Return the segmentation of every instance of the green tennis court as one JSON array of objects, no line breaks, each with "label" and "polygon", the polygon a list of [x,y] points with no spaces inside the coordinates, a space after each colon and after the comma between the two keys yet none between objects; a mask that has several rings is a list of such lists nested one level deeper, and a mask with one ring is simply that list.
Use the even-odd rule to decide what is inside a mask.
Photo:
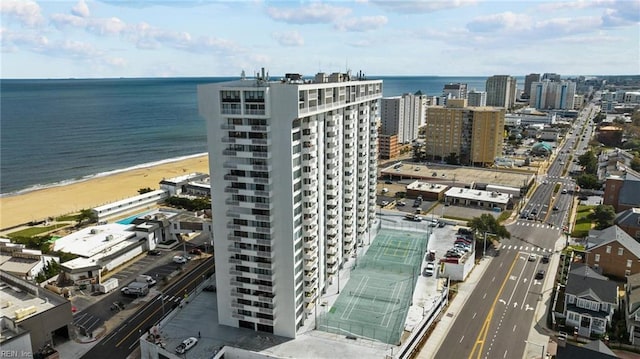
[{"label": "green tennis court", "polygon": [[354,266],[347,284],[342,290],[334,304],[326,313],[322,313],[318,319],[318,329],[325,331],[348,336],[368,338],[391,344],[399,343],[412,297],[415,284],[420,272],[422,258],[427,244],[427,233],[422,233],[382,229],[375,238],[363,258],[358,258]]}]

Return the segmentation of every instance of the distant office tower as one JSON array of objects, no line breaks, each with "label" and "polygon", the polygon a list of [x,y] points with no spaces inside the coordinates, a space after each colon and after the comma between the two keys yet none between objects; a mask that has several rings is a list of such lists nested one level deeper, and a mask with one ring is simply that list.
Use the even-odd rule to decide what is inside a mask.
[{"label": "distant office tower", "polygon": [[445,84],[443,90],[443,95],[447,98],[467,99],[467,83],[448,83],[450,84]]},{"label": "distant office tower", "polygon": [[262,331],[293,338],[307,317],[312,316],[319,295],[337,275],[339,266],[349,260],[358,245],[364,242],[376,213],[377,139],[378,103],[382,95],[382,80],[371,80],[340,73],[330,75],[320,74],[308,80],[297,74],[289,74],[279,81],[270,81],[263,71],[254,78],[198,86],[199,113],[206,119],[211,179],[212,209],[219,322],[225,325]]},{"label": "distant office tower", "polygon": [[560,74],[554,73],[544,73],[542,77],[542,81],[547,80],[554,82],[558,82],[562,79],[561,78]]},{"label": "distant office tower", "polygon": [[427,159],[438,160],[445,160],[453,155],[459,159],[460,164],[467,165],[477,165],[482,166],[491,164],[502,154],[505,109],[498,107],[466,107],[466,100],[451,100],[446,107],[442,106],[427,107],[427,118],[426,131],[427,135],[425,139],[424,150]]},{"label": "distant office tower", "polygon": [[522,98],[527,99],[531,98],[530,97],[531,86],[533,82],[541,81],[540,80],[540,74],[532,73],[525,76],[525,82],[523,91]]},{"label": "distant office tower", "polygon": [[418,131],[420,126],[424,120],[426,104],[426,96],[410,94],[403,94],[402,96],[386,97],[381,100],[380,114],[381,118],[381,134],[388,135],[397,135],[397,139],[398,143],[407,143],[415,140],[418,136]]},{"label": "distant office tower", "polygon": [[575,82],[567,81],[555,82],[548,79],[532,83],[532,88],[529,104],[532,107],[545,110],[550,109],[573,109],[574,105],[574,98],[576,90],[576,86]]},{"label": "distant office tower", "polygon": [[486,102],[487,106],[492,106],[510,108],[514,105],[517,91],[517,83],[516,78],[508,75],[495,75],[490,77],[486,81],[486,86],[487,98]]},{"label": "distant office tower", "polygon": [[474,89],[468,93],[468,106],[479,107],[486,106],[487,98],[487,93],[484,91],[477,91]]}]

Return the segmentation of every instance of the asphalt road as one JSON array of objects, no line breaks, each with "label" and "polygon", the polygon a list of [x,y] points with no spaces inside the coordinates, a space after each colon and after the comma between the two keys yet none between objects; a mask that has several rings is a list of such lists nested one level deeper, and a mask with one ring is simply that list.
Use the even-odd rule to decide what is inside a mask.
[{"label": "asphalt road", "polygon": [[[546,175],[538,178],[540,183],[523,209],[529,214],[535,208],[538,214],[534,220],[520,219],[506,227],[513,239],[503,239],[499,257],[493,258],[486,271],[457,317],[447,336],[434,357],[439,358],[521,358],[524,352],[527,338],[533,322],[535,308],[542,296],[542,280],[534,279],[538,269],[546,269],[545,278],[554,274],[548,272],[548,265],[541,262],[542,255],[552,253],[556,242],[565,226],[573,197],[574,184],[571,179],[563,177],[567,158],[564,154],[566,150],[571,148],[572,139],[568,139],[549,168]],[[589,105],[578,120],[577,133],[582,133],[584,126],[590,127],[590,118],[585,115],[591,112]],[[566,188],[568,193],[562,194],[562,188]],[[529,259],[530,254],[535,254],[535,258]],[[560,189],[555,183],[561,183]]]},{"label": "asphalt road", "polygon": [[138,345],[138,340],[142,332],[147,330],[156,323],[175,306],[191,292],[204,281],[205,277],[214,271],[214,265],[213,256],[198,261],[194,267],[171,284],[153,299],[145,303],[140,309],[111,332],[81,358],[94,359],[126,358]]}]

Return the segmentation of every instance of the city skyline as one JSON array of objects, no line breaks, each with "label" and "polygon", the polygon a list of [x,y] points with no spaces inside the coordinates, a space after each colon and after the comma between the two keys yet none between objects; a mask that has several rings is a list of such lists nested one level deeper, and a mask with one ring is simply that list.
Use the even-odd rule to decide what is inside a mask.
[{"label": "city skyline", "polygon": [[522,76],[528,73],[556,72],[563,76],[582,75],[633,75],[639,73],[640,50],[639,46],[640,0],[606,1],[512,2],[463,0],[447,1],[386,1],[364,0],[338,2],[200,1],[171,2],[155,1],[25,1],[5,0],[0,5],[2,17],[2,78],[82,78],[236,76],[244,70],[250,77],[263,66],[275,77],[292,71],[309,75],[320,72],[364,71],[368,75],[487,76],[498,74]]}]

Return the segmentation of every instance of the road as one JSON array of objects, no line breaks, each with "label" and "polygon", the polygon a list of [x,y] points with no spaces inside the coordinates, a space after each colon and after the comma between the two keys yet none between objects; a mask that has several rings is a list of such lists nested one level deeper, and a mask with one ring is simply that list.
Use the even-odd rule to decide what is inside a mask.
[{"label": "road", "polygon": [[[435,358],[521,358],[524,352],[527,338],[533,322],[535,309],[542,296],[543,280],[534,279],[539,268],[549,272],[541,259],[543,254],[551,254],[566,225],[573,200],[575,186],[572,179],[564,177],[568,156],[573,150],[573,138],[568,138],[557,151],[554,158],[545,175],[537,177],[538,185],[524,207],[521,218],[506,226],[513,239],[503,239],[499,256],[492,259],[483,276],[457,317],[447,336],[436,353]],[[580,115],[573,132],[582,133],[585,127],[590,127],[590,118],[596,114],[589,105]],[[554,270],[544,276],[552,280]],[[530,254],[536,257],[529,260]],[[532,210],[535,214],[531,217]]]},{"label": "road", "polygon": [[142,333],[158,322],[166,314],[190,293],[199,285],[214,271],[214,263],[212,256],[193,263],[194,267],[150,300],[142,305],[142,307],[111,332],[82,357],[92,359],[126,358],[138,345],[138,340]]}]

